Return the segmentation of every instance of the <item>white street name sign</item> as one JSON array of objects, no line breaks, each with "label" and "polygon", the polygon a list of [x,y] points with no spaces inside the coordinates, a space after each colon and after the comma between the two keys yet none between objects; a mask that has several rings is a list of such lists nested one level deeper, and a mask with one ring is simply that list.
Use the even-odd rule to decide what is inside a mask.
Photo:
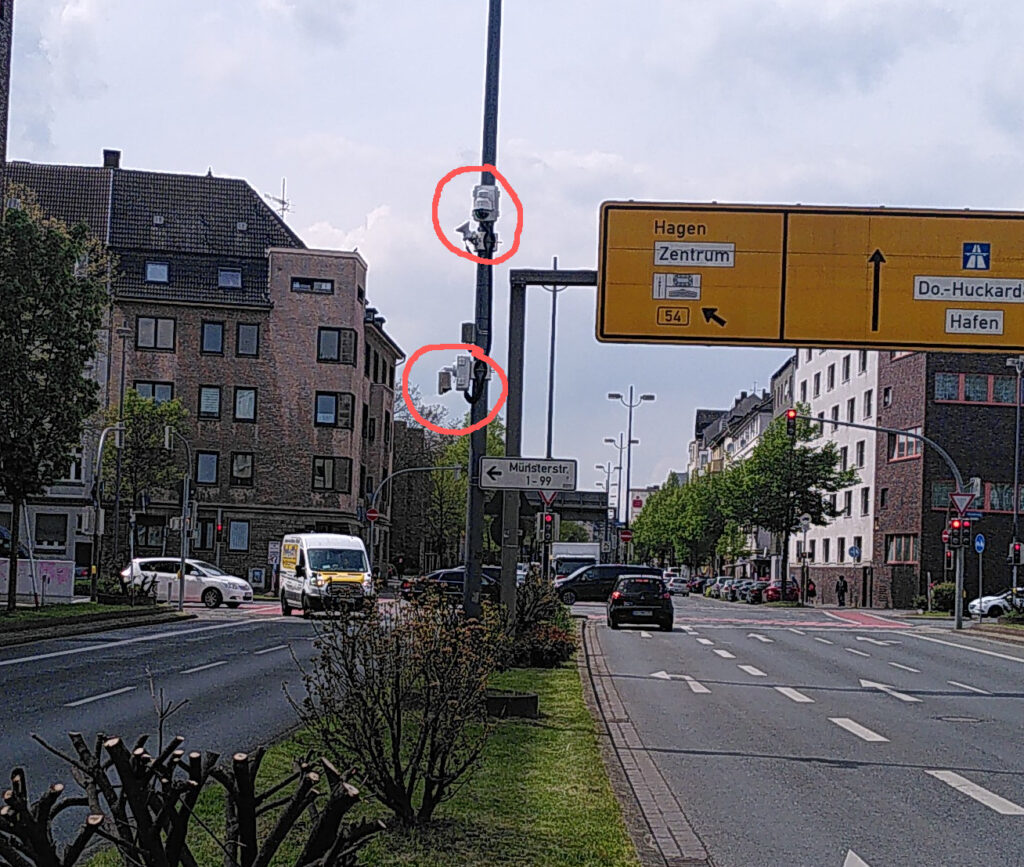
[{"label": "white street name sign", "polygon": [[513,457],[481,457],[480,462],[479,484],[481,488],[488,489],[539,490],[548,491],[575,491],[577,482],[577,461],[572,459],[517,458]]}]

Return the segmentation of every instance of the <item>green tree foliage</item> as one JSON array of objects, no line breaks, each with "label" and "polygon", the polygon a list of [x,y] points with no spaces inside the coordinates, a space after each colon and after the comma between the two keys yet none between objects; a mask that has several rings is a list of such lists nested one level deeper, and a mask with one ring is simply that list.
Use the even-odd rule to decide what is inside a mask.
[{"label": "green tree foliage", "polygon": [[69,229],[61,222],[44,217],[27,192],[9,188],[4,196],[22,202],[18,208],[5,208],[0,228],[0,372],[0,488],[13,505],[12,544],[6,609],[15,610],[20,516],[26,497],[39,494],[64,474],[74,449],[80,445],[86,421],[99,409],[98,384],[84,375],[85,365],[95,356],[97,335],[107,306],[108,259],[83,223]]},{"label": "green tree foliage", "polygon": [[585,542],[589,541],[589,536],[585,528],[577,522],[571,521],[562,521],[560,524],[559,541],[564,542]]},{"label": "green tree foliage", "polygon": [[727,561],[734,562],[740,558],[748,556],[750,552],[747,546],[748,537],[739,524],[734,520],[728,520],[726,524],[716,546],[716,553],[723,557]]}]

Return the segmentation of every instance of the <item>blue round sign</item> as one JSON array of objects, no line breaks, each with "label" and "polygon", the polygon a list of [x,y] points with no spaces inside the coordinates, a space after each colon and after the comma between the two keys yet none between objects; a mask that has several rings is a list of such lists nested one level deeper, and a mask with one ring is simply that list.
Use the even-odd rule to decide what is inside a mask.
[{"label": "blue round sign", "polygon": [[984,535],[979,533],[975,537],[974,542],[974,546],[977,553],[982,553],[985,548],[985,539]]},{"label": "blue round sign", "polygon": [[861,555],[861,551],[859,547],[855,546],[851,546],[848,551],[850,557],[855,560],[859,559]]}]

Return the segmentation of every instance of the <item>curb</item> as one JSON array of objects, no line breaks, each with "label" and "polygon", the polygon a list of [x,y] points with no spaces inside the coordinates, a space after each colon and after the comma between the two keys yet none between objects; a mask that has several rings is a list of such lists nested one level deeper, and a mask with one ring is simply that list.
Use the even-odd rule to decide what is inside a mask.
[{"label": "curb", "polygon": [[31,628],[24,628],[8,633],[0,633],[0,648],[15,646],[50,639],[69,637],[131,627],[164,624],[196,619],[198,615],[173,612],[160,612],[159,614],[147,616],[141,614],[127,617],[120,615],[98,619],[92,619],[75,622],[67,622]]},{"label": "curb", "polygon": [[993,640],[1001,640],[1012,643],[1024,643],[1024,629],[1020,629],[1013,627],[990,624],[979,624],[972,625],[968,632],[970,634],[977,634]]}]

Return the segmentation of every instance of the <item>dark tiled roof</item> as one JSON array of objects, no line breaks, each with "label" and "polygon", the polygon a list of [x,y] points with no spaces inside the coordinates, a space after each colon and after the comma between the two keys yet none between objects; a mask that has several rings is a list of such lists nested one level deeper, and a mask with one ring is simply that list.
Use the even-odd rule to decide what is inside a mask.
[{"label": "dark tiled roof", "polygon": [[7,166],[6,172],[8,181],[26,186],[34,191],[43,210],[48,214],[61,220],[70,226],[84,221],[98,239],[105,241],[107,236],[108,208],[111,178],[109,170],[97,167],[34,164],[13,160]]},{"label": "dark tiled roof", "polygon": [[708,409],[697,409],[695,423],[695,438],[700,437],[703,432],[715,421],[725,414],[726,410]]}]

